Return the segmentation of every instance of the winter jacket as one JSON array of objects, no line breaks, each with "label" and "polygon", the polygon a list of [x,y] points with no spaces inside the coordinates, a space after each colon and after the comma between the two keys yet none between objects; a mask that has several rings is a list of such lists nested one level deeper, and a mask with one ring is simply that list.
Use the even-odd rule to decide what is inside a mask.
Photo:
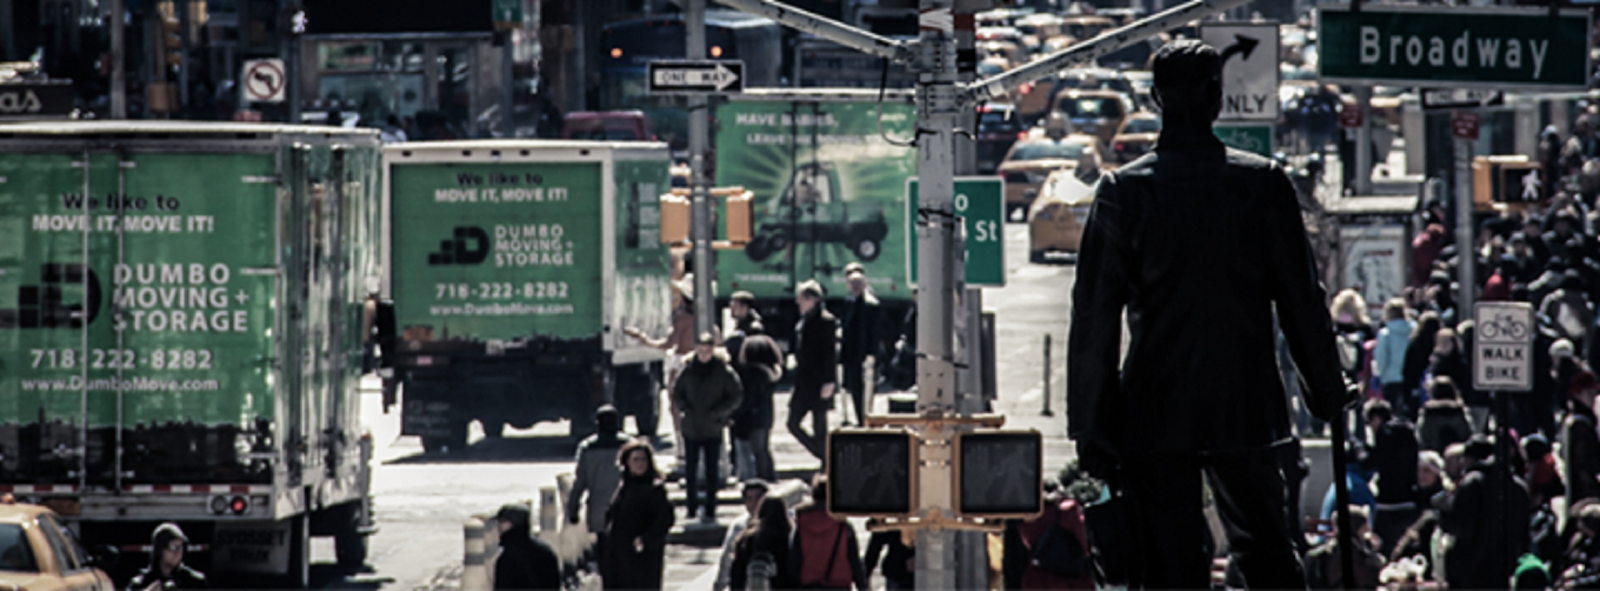
[{"label": "winter jacket", "polygon": [[143,591],[150,586],[159,582],[161,585],[160,589],[209,589],[210,585],[204,574],[192,569],[186,565],[180,564],[169,574],[163,575],[159,567],[152,564],[136,574],[127,587],[128,591]]},{"label": "winter jacket", "polygon": [[[1505,589],[1518,557],[1529,549],[1530,498],[1522,479],[1513,477],[1506,487],[1506,498],[1503,506],[1508,513],[1503,522],[1495,519],[1493,466],[1487,463],[1472,468],[1457,486],[1441,512],[1440,528],[1455,538],[1445,555],[1446,581],[1452,589]],[[1504,524],[1520,524],[1508,528]]]},{"label": "winter jacket", "polygon": [[836,383],[838,358],[837,353],[837,341],[838,323],[836,318],[819,304],[797,324],[794,343],[791,350],[795,357],[796,365],[793,373],[794,387],[790,405],[795,408],[832,408],[832,398],[825,400],[820,396],[823,386]]},{"label": "winter jacket", "polygon": [[1076,538],[1081,548],[1087,551],[1089,547],[1082,509],[1076,500],[1068,498],[1053,502],[1047,502],[1043,513],[1038,518],[1020,523],[1019,530],[1025,551],[1030,555],[1029,563],[1022,574],[1021,589],[1095,589],[1092,572],[1084,572],[1082,576],[1073,578],[1064,577],[1033,563],[1032,557],[1036,547],[1040,544],[1051,529],[1060,527]]},{"label": "winter jacket", "polygon": [[691,355],[686,362],[686,367],[679,375],[672,389],[672,402],[682,415],[679,430],[686,441],[720,440],[724,428],[743,401],[744,395],[743,387],[725,355],[720,352],[707,362],[700,362]]},{"label": "winter jacket", "polygon": [[903,589],[914,589],[915,574],[914,561],[915,549],[905,543],[905,536],[911,533],[898,530],[873,532],[869,538],[864,559],[864,568],[869,576],[881,563],[883,576],[886,580],[894,581]]},{"label": "winter jacket", "polygon": [[590,533],[603,533],[606,522],[606,512],[622,479],[622,471],[618,464],[618,451],[629,439],[620,433],[602,434],[591,435],[580,444],[576,456],[576,465],[573,484],[565,505],[569,524],[578,522],[581,510],[586,509],[585,515]]},{"label": "winter jacket", "polygon": [[802,588],[813,587],[832,589],[855,589],[862,591],[869,589],[867,575],[861,559],[861,552],[854,530],[847,522],[834,518],[819,505],[803,505],[795,511],[795,533],[791,542],[788,560],[790,567],[789,572],[795,574],[797,585]]},{"label": "winter jacket", "polygon": [[[664,484],[652,476],[630,476],[625,479],[608,509],[605,543],[601,550],[601,570],[605,590],[662,589],[662,584],[666,539],[675,521],[674,507],[669,501]],[[642,551],[634,545],[635,538],[643,541]]]},{"label": "winter jacket", "polygon": [[1403,383],[1405,379],[1404,374],[1405,356],[1414,324],[1408,320],[1397,319],[1388,321],[1380,332],[1373,360],[1373,372],[1386,384]]},{"label": "winter jacket", "polygon": [[1559,289],[1545,298],[1540,305],[1540,313],[1549,319],[1562,336],[1576,343],[1581,342],[1587,335],[1594,322],[1594,313],[1584,294],[1579,290]]},{"label": "winter jacket", "polygon": [[743,401],[733,417],[734,423],[729,430],[735,438],[748,438],[754,430],[770,430],[774,424],[774,395],[777,380],[782,376],[782,354],[775,341],[765,335],[753,335],[744,339],[741,349],[742,362],[736,365],[744,393]]},{"label": "winter jacket", "polygon": [[[1303,396],[1312,415],[1329,421],[1348,403],[1326,299],[1304,228],[1297,193],[1287,175],[1272,161],[1225,147],[1207,127],[1203,129],[1168,127],[1162,131],[1154,151],[1100,179],[1080,249],[1068,348],[1068,432],[1076,441],[1096,441],[1122,453],[1198,452],[1264,448],[1290,435],[1289,409],[1276,359],[1277,344],[1273,327],[1275,315],[1307,387]],[[1129,320],[1130,344],[1123,360],[1121,342],[1124,313]]]},{"label": "winter jacket", "polygon": [[1566,498],[1569,504],[1581,499],[1600,496],[1600,481],[1595,480],[1600,474],[1600,436],[1596,430],[1596,411],[1575,402],[1573,412],[1569,412],[1562,425],[1562,453],[1565,466]]},{"label": "winter jacket", "polygon": [[797,587],[792,580],[789,545],[790,541],[784,531],[763,532],[758,530],[747,530],[735,540],[730,568],[728,590],[741,591],[750,587],[749,568],[759,554],[765,554],[771,558],[773,573],[768,582],[768,588],[775,590],[791,589]]},{"label": "winter jacket", "polygon": [[1376,429],[1371,457],[1372,463],[1377,475],[1375,502],[1386,505],[1410,503],[1414,501],[1417,481],[1418,435],[1415,427],[1403,418],[1395,417]]},{"label": "winter jacket", "polygon": [[529,527],[525,525],[514,525],[500,536],[501,555],[495,560],[495,590],[517,590],[528,589],[557,590],[562,589],[562,569],[560,561],[553,549],[542,540],[532,537]]},{"label": "winter jacket", "polygon": [[1470,418],[1465,406],[1459,400],[1430,400],[1423,405],[1417,428],[1418,438],[1422,449],[1434,451],[1442,454],[1450,444],[1468,441],[1473,433]]}]

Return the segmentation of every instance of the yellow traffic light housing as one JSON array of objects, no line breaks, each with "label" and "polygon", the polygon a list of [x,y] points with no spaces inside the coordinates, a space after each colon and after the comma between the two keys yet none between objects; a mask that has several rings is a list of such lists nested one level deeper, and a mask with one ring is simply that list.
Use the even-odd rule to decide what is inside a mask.
[{"label": "yellow traffic light housing", "polygon": [[660,241],[665,244],[680,244],[689,242],[691,222],[690,201],[688,197],[680,195],[675,191],[660,196]]},{"label": "yellow traffic light housing", "polygon": [[[718,250],[743,248],[751,240],[753,227],[752,208],[753,194],[741,186],[712,188],[708,192],[708,196],[724,199],[724,213],[720,218],[725,221],[723,228],[726,240],[714,241],[713,247]],[[685,244],[689,242],[692,228],[691,191],[687,188],[673,188],[670,193],[661,196],[661,242],[667,244]],[[717,213],[713,211],[713,224],[717,224]]]}]

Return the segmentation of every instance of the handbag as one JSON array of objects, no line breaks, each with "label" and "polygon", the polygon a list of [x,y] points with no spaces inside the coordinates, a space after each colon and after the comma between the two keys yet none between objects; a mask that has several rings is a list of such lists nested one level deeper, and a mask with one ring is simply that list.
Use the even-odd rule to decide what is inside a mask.
[{"label": "handbag", "polygon": [[1135,553],[1135,533],[1133,529],[1132,507],[1128,498],[1113,488],[1110,497],[1084,507],[1084,515],[1095,579],[1099,587],[1128,587]]},{"label": "handbag", "polygon": [[1061,525],[1061,514],[1057,511],[1051,511],[1056,517],[1033,545],[1030,558],[1032,563],[1042,569],[1056,575],[1067,578],[1077,578],[1092,574],[1092,558],[1087,550],[1082,547],[1074,533]]}]

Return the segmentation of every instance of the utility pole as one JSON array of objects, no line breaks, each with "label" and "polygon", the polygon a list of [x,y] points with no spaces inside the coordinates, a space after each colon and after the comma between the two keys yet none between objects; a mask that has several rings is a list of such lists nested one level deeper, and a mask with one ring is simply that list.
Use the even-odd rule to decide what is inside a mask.
[{"label": "utility pole", "polygon": [[[955,136],[961,112],[1021,86],[1095,59],[1181,25],[1245,4],[1250,0],[1194,0],[991,78],[965,84],[958,79],[954,0],[920,0],[918,42],[908,44],[863,31],[772,0],[718,0],[724,4],[877,56],[913,64],[917,77],[918,208],[915,223],[918,246],[918,414],[962,414],[953,337],[957,290],[965,288],[958,243],[962,238],[954,210]],[[935,524],[959,516],[953,497],[954,442],[950,429],[935,429],[936,440],[925,439],[918,457],[917,512],[919,517]],[[934,589],[962,589],[956,572],[964,565],[955,561],[956,533],[949,529],[918,529],[916,577],[919,586]],[[692,111],[691,123],[704,121],[704,114]],[[691,7],[704,0],[691,0]],[[969,569],[982,565],[964,564]]]},{"label": "utility pole", "polygon": [[126,11],[124,0],[109,0],[110,24],[111,63],[109,64],[111,81],[110,98],[110,119],[127,119],[126,98],[125,45],[126,41],[125,28]]},{"label": "utility pole", "polygon": [[514,79],[515,41],[517,30],[508,30],[502,31],[502,67],[501,126],[502,138],[510,139],[516,137],[514,113],[515,90]]},{"label": "utility pole", "polygon": [[[693,246],[695,335],[713,331],[715,308],[712,287],[713,264],[712,243],[714,233],[711,224],[711,204],[707,189],[704,157],[709,143],[708,132],[708,100],[704,93],[695,93],[688,96],[689,136],[689,151],[691,174],[691,238]],[[685,7],[686,45],[686,59],[701,60],[706,58],[705,12],[707,0],[687,0]]]},{"label": "utility pole", "polygon": [[1369,195],[1373,192],[1371,173],[1374,164],[1372,151],[1373,147],[1371,100],[1373,93],[1371,86],[1357,86],[1355,90],[1355,98],[1361,117],[1361,122],[1356,131],[1355,168],[1352,186],[1355,195]]}]

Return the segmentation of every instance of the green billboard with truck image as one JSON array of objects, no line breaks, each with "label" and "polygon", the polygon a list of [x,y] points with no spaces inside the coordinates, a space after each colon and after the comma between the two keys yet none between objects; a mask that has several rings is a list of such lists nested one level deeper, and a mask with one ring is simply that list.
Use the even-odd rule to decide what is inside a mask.
[{"label": "green billboard with truck image", "polygon": [[0,126],[0,491],[58,508],[86,538],[117,545],[146,543],[154,523],[176,520],[205,551],[185,559],[222,578],[232,573],[282,575],[289,584],[304,584],[309,570],[309,535],[333,534],[340,566],[360,567],[371,522],[367,494],[371,448],[360,427],[358,381],[363,368],[362,302],[378,277],[378,143],[375,133],[277,125],[175,122],[57,122]]},{"label": "green billboard with truck image", "polygon": [[411,143],[386,148],[388,215],[386,294],[393,302],[398,355],[394,362],[395,377],[403,387],[402,433],[421,435],[426,451],[441,452],[464,447],[469,423],[479,421],[489,437],[499,437],[507,426],[526,429],[541,421],[570,420],[575,435],[589,431],[597,405],[612,401],[646,433],[652,433],[659,414],[658,388],[662,353],[622,335],[625,326],[660,335],[670,330],[670,254],[660,240],[660,194],[669,189],[669,157],[664,144],[566,141],[472,141]]}]

